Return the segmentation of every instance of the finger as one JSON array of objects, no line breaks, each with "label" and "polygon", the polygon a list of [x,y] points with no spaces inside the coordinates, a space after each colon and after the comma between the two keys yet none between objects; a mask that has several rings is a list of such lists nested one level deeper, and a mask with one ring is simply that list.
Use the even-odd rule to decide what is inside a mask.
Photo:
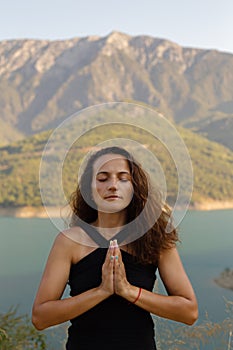
[{"label": "finger", "polygon": [[122,259],[122,255],[120,249],[118,245],[113,245],[115,246],[114,250],[115,254],[115,260],[120,264],[124,263],[123,262]]},{"label": "finger", "polygon": [[107,252],[106,257],[107,259],[111,257],[111,255],[114,255],[114,252],[113,241],[110,241],[110,242]]},{"label": "finger", "polygon": [[107,251],[104,264],[106,265],[104,266],[110,267],[108,266],[113,265],[114,255],[113,250],[114,252],[114,247],[113,249],[111,242],[110,245]]},{"label": "finger", "polygon": [[106,258],[108,262],[112,263],[113,265],[114,261],[114,252],[113,241],[110,241],[110,243],[107,254]]},{"label": "finger", "polygon": [[114,268],[118,271],[122,271],[120,270],[124,271],[124,264],[122,260],[121,254],[119,251],[118,255],[116,252],[115,258],[114,261],[115,259]]}]

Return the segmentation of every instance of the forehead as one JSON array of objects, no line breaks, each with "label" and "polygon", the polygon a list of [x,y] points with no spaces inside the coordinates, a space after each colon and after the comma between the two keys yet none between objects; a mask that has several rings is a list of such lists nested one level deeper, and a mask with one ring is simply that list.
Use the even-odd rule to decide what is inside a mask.
[{"label": "forehead", "polygon": [[93,170],[95,173],[101,170],[102,171],[110,171],[113,169],[118,168],[122,171],[123,170],[128,170],[129,172],[129,167],[127,159],[123,156],[119,154],[107,154],[101,156],[97,159],[95,161],[93,164]]}]

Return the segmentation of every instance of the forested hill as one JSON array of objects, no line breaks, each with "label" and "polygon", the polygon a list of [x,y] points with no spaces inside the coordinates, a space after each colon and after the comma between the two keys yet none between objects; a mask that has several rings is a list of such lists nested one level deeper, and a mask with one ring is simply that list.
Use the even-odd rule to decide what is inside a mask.
[{"label": "forested hill", "polygon": [[[51,132],[43,132],[38,134],[4,147],[0,148],[0,207],[41,206],[41,201],[39,187],[39,168],[42,152]],[[186,144],[190,153],[194,171],[194,190],[191,204],[194,206],[200,203],[210,200],[219,200],[223,201],[232,200],[233,158],[233,152],[214,142],[212,142],[183,128],[179,127],[178,129]],[[67,197],[73,191],[77,181],[77,170],[83,156],[91,146],[96,144],[107,138],[112,138],[121,137],[122,127],[107,128],[99,132],[91,132],[78,144],[73,147],[65,159],[63,175],[63,183]],[[165,174],[168,188],[168,199],[172,202],[175,200],[177,188],[176,170],[164,149],[145,133],[140,130],[140,137],[137,133],[137,139],[140,144],[144,145],[152,151],[158,159],[161,164]],[[128,137],[133,140],[137,131],[132,128],[128,130]],[[51,205],[57,205],[62,204],[54,202],[55,194],[51,192]],[[54,166],[51,162],[50,166]]]}]

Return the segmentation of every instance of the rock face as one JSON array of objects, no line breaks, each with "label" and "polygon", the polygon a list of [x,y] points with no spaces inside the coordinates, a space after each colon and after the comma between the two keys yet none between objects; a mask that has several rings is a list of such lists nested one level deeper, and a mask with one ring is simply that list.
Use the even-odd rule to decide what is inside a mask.
[{"label": "rock face", "polygon": [[231,270],[228,268],[226,268],[220,275],[219,277],[214,279],[215,283],[219,285],[219,286],[223,288],[232,290],[233,292],[233,270]]},{"label": "rock face", "polygon": [[213,50],[205,50],[189,48],[184,48],[170,41],[146,36],[138,36],[134,37],[123,33],[113,32],[105,37],[89,37],[60,41],[32,40],[13,40],[0,42],[0,125],[4,133],[0,132],[1,142],[8,141],[24,135],[28,135],[57,126],[64,118],[85,107],[109,101],[135,100],[144,102],[156,107],[163,115],[179,124],[204,134],[211,139],[222,143],[233,149],[233,55]]}]

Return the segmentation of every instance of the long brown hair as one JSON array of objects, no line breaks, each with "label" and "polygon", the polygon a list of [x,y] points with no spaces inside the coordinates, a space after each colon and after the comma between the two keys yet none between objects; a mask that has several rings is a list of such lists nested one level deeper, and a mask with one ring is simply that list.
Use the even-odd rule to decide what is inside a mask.
[{"label": "long brown hair", "polygon": [[[157,264],[161,250],[173,247],[179,239],[177,231],[172,225],[171,210],[165,203],[162,203],[161,196],[158,190],[153,189],[153,192],[148,201],[149,189],[152,188],[149,177],[140,164],[138,164],[130,153],[123,148],[114,146],[100,149],[90,156],[76,189],[72,194],[70,198],[70,205],[73,213],[71,217],[70,226],[77,226],[79,217],[83,221],[90,224],[96,220],[98,216],[98,212],[92,197],[91,188],[91,184],[93,176],[93,163],[101,156],[107,154],[114,154],[121,155],[127,160],[129,167],[134,191],[132,200],[127,208],[127,223],[134,222],[136,223],[134,227],[140,227],[143,229],[148,226],[147,232],[132,242],[127,244],[127,247],[132,254],[135,255],[138,261],[144,264]],[[155,224],[153,219],[158,214]],[[135,222],[140,214],[140,220]],[[149,223],[153,222],[152,227]],[[85,194],[85,199],[82,195]],[[167,229],[169,224],[169,231]]]}]

